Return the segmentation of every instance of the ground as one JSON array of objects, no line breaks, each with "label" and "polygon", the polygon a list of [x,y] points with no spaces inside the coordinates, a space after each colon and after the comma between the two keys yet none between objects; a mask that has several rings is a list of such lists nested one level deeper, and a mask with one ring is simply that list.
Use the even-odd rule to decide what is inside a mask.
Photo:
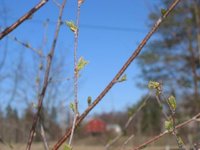
[{"label": "ground", "polygon": [[[82,137],[83,138],[79,138],[79,140],[76,139],[73,143],[73,150],[105,150],[105,145],[106,143],[104,139],[106,138],[102,137],[92,137],[88,138]],[[174,142],[174,140],[172,136],[169,136],[165,138],[162,138],[157,142],[144,149],[146,150],[177,150],[176,142]],[[26,144],[24,143],[19,143],[15,144],[13,143],[10,145],[14,148],[12,148],[8,145],[7,145],[0,143],[0,150],[25,150],[26,146]],[[136,145],[140,144],[148,139],[149,138],[139,137],[135,137],[127,145],[123,147],[123,150],[129,150],[133,149]],[[124,137],[117,142],[110,150],[122,150],[122,146],[127,138],[128,137]],[[35,143],[35,141],[32,145],[31,150],[44,150],[43,144],[44,143],[40,142]],[[52,148],[55,143],[56,142],[52,142],[48,145],[50,145],[50,149]],[[58,150],[63,150],[63,147],[62,147]],[[172,146],[168,146],[166,145],[174,145]]]},{"label": "ground", "polygon": [[[105,147],[104,146],[84,145],[77,145],[73,147],[73,150],[105,150]],[[42,144],[43,143],[36,143],[38,144],[33,144],[32,148],[30,149],[33,150],[44,150],[44,148]],[[26,144],[15,144],[17,145],[12,145],[14,146],[13,150],[24,150],[26,146],[24,145]],[[153,146],[146,148],[146,150],[164,150],[167,148],[165,147],[158,146],[156,147],[151,147]],[[0,145],[0,150],[10,150],[12,149],[7,146],[5,146],[1,144]],[[126,148],[122,150],[129,150],[132,148],[130,147],[126,147]],[[115,148],[110,149],[112,150],[117,149],[121,149],[119,148],[113,147]],[[60,150],[63,150],[63,148],[60,148]],[[174,150],[177,148],[173,149],[175,148],[172,149]]]}]

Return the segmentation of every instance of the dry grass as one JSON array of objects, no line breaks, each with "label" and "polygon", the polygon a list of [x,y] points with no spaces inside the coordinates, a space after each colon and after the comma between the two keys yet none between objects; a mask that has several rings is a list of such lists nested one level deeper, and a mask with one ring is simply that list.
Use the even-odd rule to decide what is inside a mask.
[{"label": "dry grass", "polygon": [[[73,150],[105,150],[104,146],[86,145],[75,145],[73,148]],[[13,146],[13,149],[11,148],[8,147],[10,146],[7,146],[0,144],[0,150],[24,150],[26,147],[26,145],[24,144],[15,144],[11,145]],[[43,144],[41,143],[34,143],[32,146],[31,150],[44,150]],[[164,150],[165,148],[166,147],[158,146],[154,146],[146,148],[146,150]],[[131,148],[130,146],[123,149],[124,150],[130,150]],[[119,149],[120,149],[120,147],[114,147],[110,150]],[[63,148],[60,148],[60,150],[63,150]],[[173,148],[174,150],[177,148]]]},{"label": "dry grass", "polygon": [[[75,145],[73,146],[73,150],[105,150],[105,147],[102,145],[85,145],[79,144],[81,145]],[[7,145],[0,144],[0,150],[24,150],[26,148],[26,144],[12,144],[13,149]],[[32,144],[31,150],[44,150],[43,144],[41,143],[33,143],[33,146]],[[166,148],[162,146],[152,146],[145,149],[152,150],[163,150]],[[124,147],[124,149],[122,150],[129,150],[134,147],[129,146],[128,147]],[[118,147],[112,147],[111,150],[115,150],[117,149],[121,150],[120,149],[119,145]],[[63,147],[61,147],[60,150],[63,150]],[[50,146],[51,147],[53,144],[50,145]]]},{"label": "dry grass", "polygon": [[[74,150],[102,150],[105,148],[102,146],[97,146],[91,145],[93,146],[83,145],[76,145],[78,146],[74,146],[73,149]],[[1,144],[0,145],[0,150],[24,150],[26,148],[26,144],[12,144],[13,148],[11,148],[8,146]],[[31,148],[31,150],[44,150],[43,144],[41,143],[34,143]],[[60,150],[63,150],[63,148],[60,148]]]},{"label": "dry grass", "polygon": [[[105,150],[105,149],[104,145],[107,143],[105,137],[95,137],[97,138],[91,137],[84,137],[82,138],[76,139],[74,143],[73,144],[73,150]],[[171,136],[166,136],[165,138],[161,138],[159,142],[160,143],[155,143],[146,148],[146,150],[165,150],[166,148],[165,144],[172,145],[176,145],[176,141],[175,143],[174,140]],[[9,145],[0,144],[0,150],[23,150],[26,148],[26,144],[24,143],[18,143],[16,144],[11,144],[13,148],[9,147]],[[147,137],[136,137],[131,141],[129,143],[126,147],[123,147],[123,150],[129,150],[140,143],[148,139]],[[124,137],[116,143],[110,150],[120,150],[124,142],[127,138],[128,137]],[[32,144],[31,150],[44,150],[44,148],[43,143],[40,142],[36,143],[36,142]],[[55,143],[56,142],[51,142],[50,145],[50,149],[52,148]],[[177,149],[176,146],[172,146],[174,147],[170,147],[170,150],[175,150]],[[61,147],[60,150],[63,150],[63,147]]]}]

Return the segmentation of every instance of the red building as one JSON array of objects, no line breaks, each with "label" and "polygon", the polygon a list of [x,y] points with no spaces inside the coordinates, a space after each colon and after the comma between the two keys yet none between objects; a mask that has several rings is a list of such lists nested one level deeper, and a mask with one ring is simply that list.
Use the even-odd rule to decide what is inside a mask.
[{"label": "red building", "polygon": [[93,119],[91,120],[86,124],[85,129],[86,133],[88,133],[94,135],[98,135],[106,132],[106,123],[100,119]]}]

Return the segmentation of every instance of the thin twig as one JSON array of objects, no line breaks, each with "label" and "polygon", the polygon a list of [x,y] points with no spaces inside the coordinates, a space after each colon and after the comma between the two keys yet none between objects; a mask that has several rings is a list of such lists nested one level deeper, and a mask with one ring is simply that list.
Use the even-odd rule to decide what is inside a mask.
[{"label": "thin twig", "polygon": [[[40,78],[42,70],[43,70],[42,57],[40,57],[40,65],[38,67],[38,73],[36,78],[37,96],[39,100],[40,92],[41,78]],[[49,150],[49,146],[46,136],[43,124],[43,121],[41,117],[39,121],[40,127],[40,132],[43,142],[44,148],[45,150]]]},{"label": "thin twig", "polygon": [[61,5],[57,0],[53,0],[53,2],[56,6],[60,8],[61,6]]},{"label": "thin twig", "polygon": [[79,72],[77,70],[77,52],[78,44],[79,28],[80,13],[80,9],[81,5],[80,6],[78,2],[77,14],[76,23],[77,31],[75,31],[74,36],[74,96],[75,108],[76,112],[74,112],[78,114],[78,80]]},{"label": "thin twig", "polygon": [[199,6],[199,2],[197,1],[192,1],[195,3],[193,4],[194,8],[195,18],[197,30],[197,47],[199,54],[199,65],[200,63],[200,11],[198,7]]},{"label": "thin twig", "polygon": [[44,129],[42,122],[40,122],[40,128],[41,134],[43,141],[45,150],[49,150],[48,142],[47,141]]},{"label": "thin twig", "polygon": [[[83,113],[79,118],[76,123],[76,128],[88,114],[102,99],[108,92],[113,86],[114,85],[116,80],[118,80],[125,71],[135,58],[136,58],[153,34],[154,34],[161,24],[175,7],[180,1],[181,0],[174,0],[174,1],[163,16],[157,20],[155,24],[148,34],[145,37],[142,41],[137,48],[130,57],[125,63],[123,66],[112,80],[107,86],[100,94],[95,100]],[[53,150],[57,150],[65,141],[70,135],[72,131],[72,128],[70,128],[65,134],[64,136],[59,139],[55,145],[54,144]]]},{"label": "thin twig", "polygon": [[[151,96],[152,94],[153,93],[149,93],[147,97],[146,97],[142,103],[137,109],[128,119],[123,129],[123,132],[127,131],[126,130],[129,126],[132,121],[135,117],[147,103],[147,102]],[[106,149],[106,150],[110,149],[108,148],[110,147],[118,141],[123,135],[123,133],[120,134],[116,137],[111,140],[111,141],[107,143],[105,147]]]},{"label": "thin twig", "polygon": [[[0,63],[0,73],[1,71],[1,70],[3,67],[6,61],[8,50],[8,39],[5,40],[4,49],[2,53],[1,51],[2,55]],[[3,9],[3,15],[4,13],[3,22],[4,26],[8,26],[7,25],[8,14],[6,8],[5,3],[6,2],[2,1],[1,5]],[[0,80],[1,81],[3,79],[1,75]],[[0,26],[0,33],[2,29]]]},{"label": "thin twig", "polygon": [[[161,138],[163,136],[169,133],[172,133],[170,132],[166,130],[167,131],[165,131],[162,133],[161,133],[158,135],[148,140],[142,144],[138,146],[136,146],[136,148],[131,149],[133,150],[139,150],[154,142],[155,142]],[[176,126],[175,129],[178,129],[183,127],[194,121],[196,121],[196,119],[200,117],[200,113],[199,113],[190,119]]]},{"label": "thin twig", "polygon": [[133,134],[122,144],[121,149],[121,150],[125,149],[124,148],[128,143],[128,142],[134,138],[134,135]]},{"label": "thin twig", "polygon": [[[156,97],[156,100],[159,106],[159,107],[163,107],[161,100],[159,95],[154,96]],[[170,120],[169,119],[167,115],[164,111],[163,109],[162,113],[166,120]]]},{"label": "thin twig", "polygon": [[133,115],[130,116],[132,117],[129,117],[128,121],[127,121],[123,130],[126,130],[129,126],[131,122],[135,117],[141,110],[146,104],[148,100],[149,100],[152,95],[152,93],[148,94],[148,95],[142,103],[138,108]]},{"label": "thin twig", "polygon": [[6,146],[10,149],[14,149],[13,145],[7,142],[0,136],[0,143],[4,144]]},{"label": "thin twig", "polygon": [[74,134],[76,121],[78,117],[78,114],[75,114],[74,119],[72,125],[72,130],[71,135],[69,141],[69,146],[71,146]]},{"label": "thin twig", "polygon": [[162,95],[164,98],[164,99],[168,106],[170,110],[172,120],[173,128],[172,134],[175,136],[177,144],[179,148],[179,150],[183,150],[183,147],[182,138],[180,143],[180,136],[178,136],[178,133],[176,129],[176,125],[175,120],[176,122],[175,113],[176,113],[174,109],[173,111],[173,109],[169,102],[167,98],[162,94]]},{"label": "thin twig", "polygon": [[44,28],[43,37],[42,43],[40,49],[43,50],[47,43],[48,38],[47,37],[47,33],[49,25],[49,19],[45,20],[43,24]]},{"label": "thin twig", "polygon": [[46,91],[48,84],[48,80],[51,66],[53,57],[54,55],[54,53],[57,41],[59,32],[60,30],[61,23],[63,12],[66,2],[66,0],[63,0],[62,7],[60,8],[58,20],[54,37],[51,49],[48,55],[47,60],[46,70],[45,72],[44,81],[41,93],[40,94],[38,100],[38,108],[37,112],[34,116],[32,126],[30,132],[26,150],[30,150],[34,135],[36,126],[39,118],[40,116],[40,112],[42,108],[42,105],[43,101]]},{"label": "thin twig", "polygon": [[24,43],[26,42],[21,41],[16,37],[15,37],[8,35],[9,38],[21,45],[25,47],[26,48],[30,49],[31,50],[37,54],[41,57],[44,57],[43,53],[42,52],[42,51],[32,47],[29,43]]},{"label": "thin twig", "polygon": [[115,143],[123,136],[123,133],[121,133],[118,135],[105,145],[105,149],[107,150]]},{"label": "thin twig", "polygon": [[75,109],[74,120],[72,126],[72,131],[70,137],[69,144],[71,147],[73,136],[74,136],[74,132],[76,123],[76,121],[79,115],[78,104],[78,80],[79,72],[77,70],[77,52],[78,44],[79,28],[80,13],[80,9],[81,5],[80,3],[77,3],[78,7],[77,8],[76,25],[77,29],[74,33],[74,99]]},{"label": "thin twig", "polygon": [[23,16],[20,18],[14,23],[10,26],[8,27],[0,33],[0,40],[4,38],[4,37],[15,29],[22,23],[26,20],[28,19],[37,11],[45,4],[49,1],[47,0],[41,0],[38,4],[29,11]]}]

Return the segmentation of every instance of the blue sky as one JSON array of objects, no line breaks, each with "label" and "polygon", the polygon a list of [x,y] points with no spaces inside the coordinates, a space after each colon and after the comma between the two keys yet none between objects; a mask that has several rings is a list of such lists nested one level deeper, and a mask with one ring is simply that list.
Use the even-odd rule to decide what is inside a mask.
[{"label": "blue sky", "polygon": [[[81,8],[78,53],[78,57],[82,56],[90,62],[81,73],[79,92],[79,106],[81,113],[87,106],[87,97],[91,95],[94,100],[119,70],[131,54],[148,31],[149,27],[148,15],[154,4],[158,4],[158,0],[153,1],[143,0],[91,0],[85,0],[85,1]],[[93,111],[94,112],[122,111],[139,100],[141,96],[148,92],[146,89],[140,89],[137,85],[138,81],[147,84],[147,81],[143,81],[139,78],[140,70],[135,60],[126,71],[128,80],[122,83],[116,84]],[[9,35],[15,36],[22,41],[31,43],[32,46],[38,48],[41,46],[44,29],[43,22],[48,18],[50,22],[47,32],[48,41],[45,48],[47,53],[51,45],[52,40],[58,13],[58,9],[52,1],[50,1],[34,15],[33,18],[25,22]],[[61,71],[67,71],[67,76],[72,77],[73,75],[73,33],[63,24],[58,40],[59,40],[56,50],[56,56],[65,55],[66,60],[64,64],[66,69]],[[7,11],[6,16],[1,14],[0,18],[5,17],[6,21],[2,19],[0,21],[0,26],[9,25],[35,5],[40,0],[0,0],[2,7],[5,7]],[[8,58],[7,62],[10,66],[17,61],[19,52],[19,45],[15,42],[11,40],[8,40]],[[76,16],[76,2],[73,0],[68,0],[64,14],[63,20],[75,20]],[[33,63],[31,58],[32,52],[23,48],[26,54],[25,55],[26,66],[30,68]],[[0,44],[0,48],[2,48],[6,40],[5,38]],[[65,97],[65,93],[63,93],[63,97]],[[15,108],[16,103],[13,103]],[[66,93],[68,92],[66,88]]]}]

